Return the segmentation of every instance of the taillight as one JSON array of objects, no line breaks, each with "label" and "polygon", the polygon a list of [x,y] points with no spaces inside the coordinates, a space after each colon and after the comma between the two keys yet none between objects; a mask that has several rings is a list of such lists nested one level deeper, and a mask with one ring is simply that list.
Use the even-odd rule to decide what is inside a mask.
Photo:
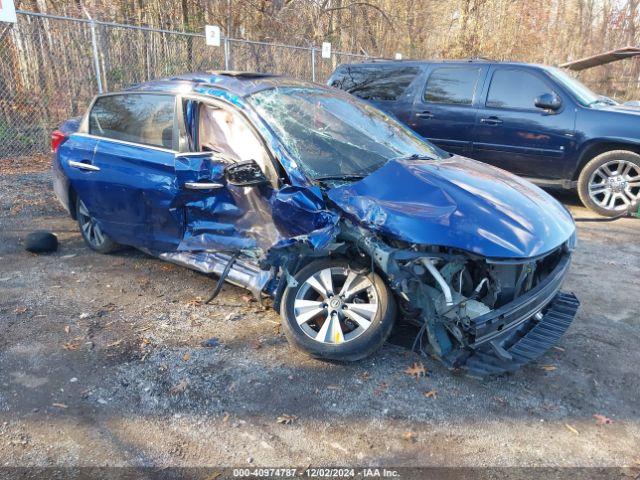
[{"label": "taillight", "polygon": [[51,134],[51,148],[53,152],[56,152],[60,144],[67,138],[65,134],[59,130],[54,130]]}]

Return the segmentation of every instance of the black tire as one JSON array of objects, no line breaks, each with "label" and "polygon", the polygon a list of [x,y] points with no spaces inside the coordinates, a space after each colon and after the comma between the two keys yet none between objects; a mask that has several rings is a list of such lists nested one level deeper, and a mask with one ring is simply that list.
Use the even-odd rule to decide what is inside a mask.
[{"label": "black tire", "polygon": [[396,303],[391,291],[380,276],[374,273],[368,275],[377,297],[377,310],[365,331],[358,336],[343,343],[335,344],[323,343],[313,339],[304,332],[295,317],[294,305],[298,292],[306,280],[318,272],[331,267],[342,267],[348,269],[349,265],[347,261],[339,259],[325,259],[310,263],[299,271],[294,277],[297,283],[297,287],[286,287],[283,297],[280,312],[282,319],[283,330],[290,344],[316,358],[341,361],[355,361],[360,360],[370,355],[381,347],[390,334],[393,327],[396,315]]},{"label": "black tire", "polygon": [[50,232],[46,231],[38,230],[27,235],[25,242],[25,250],[34,253],[47,253],[56,251],[58,247],[58,243],[57,236]]},{"label": "black tire", "polygon": [[[105,233],[100,229],[95,220],[90,214],[80,198],[76,195],[76,216],[81,234],[86,244],[93,250],[100,253],[105,254],[111,253],[121,248],[119,244],[115,242]],[[86,228],[87,222],[92,223],[92,228],[97,228],[100,235],[96,237],[94,230]]]},{"label": "black tire", "polygon": [[[594,175],[598,175],[596,172],[605,165],[620,162],[620,166],[624,161],[628,165],[634,165],[638,172],[640,172],[640,155],[634,152],[623,150],[614,150],[600,154],[589,161],[584,167],[579,175],[577,188],[580,199],[584,206],[598,214],[603,216],[610,217],[618,215],[624,212],[626,208],[620,196],[613,208],[605,208],[591,197],[590,192],[590,183],[594,181]],[[607,204],[605,194],[594,196],[599,202]],[[636,196],[640,190],[640,187],[633,187],[632,192]]]}]

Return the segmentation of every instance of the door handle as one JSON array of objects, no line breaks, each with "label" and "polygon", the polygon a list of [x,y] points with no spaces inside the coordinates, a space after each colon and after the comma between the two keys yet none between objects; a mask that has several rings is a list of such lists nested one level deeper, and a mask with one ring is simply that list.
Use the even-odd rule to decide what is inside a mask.
[{"label": "door handle", "polygon": [[482,118],[481,117],[480,122],[487,125],[495,126],[499,125],[503,123],[503,121],[497,117],[493,116],[491,117],[486,118]]},{"label": "door handle", "polygon": [[416,113],[416,117],[428,119],[434,118],[434,114],[432,112],[428,111],[423,111]]},{"label": "door handle", "polygon": [[220,183],[211,182],[207,183],[201,182],[186,182],[184,185],[186,189],[199,190],[218,189],[224,187],[224,184]]},{"label": "door handle", "polygon": [[91,164],[86,161],[79,162],[75,161],[69,161],[68,163],[70,167],[72,167],[84,170],[91,171],[100,171],[100,168]]}]

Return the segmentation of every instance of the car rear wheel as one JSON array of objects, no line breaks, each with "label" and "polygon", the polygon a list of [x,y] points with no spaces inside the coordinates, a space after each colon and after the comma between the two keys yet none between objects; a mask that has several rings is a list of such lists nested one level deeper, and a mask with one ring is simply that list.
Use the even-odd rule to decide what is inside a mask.
[{"label": "car rear wheel", "polygon": [[108,235],[104,233],[93,216],[90,213],[83,201],[78,197],[76,201],[76,214],[81,233],[85,242],[91,249],[100,253],[109,253],[115,251],[120,247],[117,243],[110,239]]},{"label": "car rear wheel", "polygon": [[617,150],[606,152],[597,156],[587,163],[580,174],[578,182],[578,193],[583,204],[590,209],[603,216],[615,216],[625,211],[631,203],[640,201],[640,155],[630,151]]},{"label": "car rear wheel", "polygon": [[379,275],[362,270],[355,269],[343,260],[322,260],[311,263],[302,269],[294,276],[297,286],[287,287],[284,293],[281,310],[284,332],[290,343],[317,358],[345,361],[355,361],[366,357],[378,349],[385,341],[390,333],[394,323],[396,312],[396,304],[389,289]]}]

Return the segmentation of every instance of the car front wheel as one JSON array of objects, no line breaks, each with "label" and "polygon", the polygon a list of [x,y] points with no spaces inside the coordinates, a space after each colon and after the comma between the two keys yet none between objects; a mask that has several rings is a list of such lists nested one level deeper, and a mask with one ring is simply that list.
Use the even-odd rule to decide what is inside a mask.
[{"label": "car front wheel", "polygon": [[284,332],[290,343],[317,358],[345,361],[354,361],[364,358],[380,348],[390,334],[396,316],[396,304],[389,289],[380,276],[363,268],[353,267],[345,260],[320,260],[307,265],[294,276],[297,285],[287,287],[284,293],[281,309]]},{"label": "car front wheel", "polygon": [[115,242],[103,231],[82,200],[78,197],[76,201],[76,215],[80,230],[84,240],[91,249],[100,253],[109,253],[118,249],[121,246]]},{"label": "car front wheel", "polygon": [[640,155],[630,151],[617,150],[603,153],[590,160],[580,174],[578,182],[578,191],[581,201],[586,207],[603,216],[613,216],[618,215],[626,210],[628,206],[640,199]]}]

